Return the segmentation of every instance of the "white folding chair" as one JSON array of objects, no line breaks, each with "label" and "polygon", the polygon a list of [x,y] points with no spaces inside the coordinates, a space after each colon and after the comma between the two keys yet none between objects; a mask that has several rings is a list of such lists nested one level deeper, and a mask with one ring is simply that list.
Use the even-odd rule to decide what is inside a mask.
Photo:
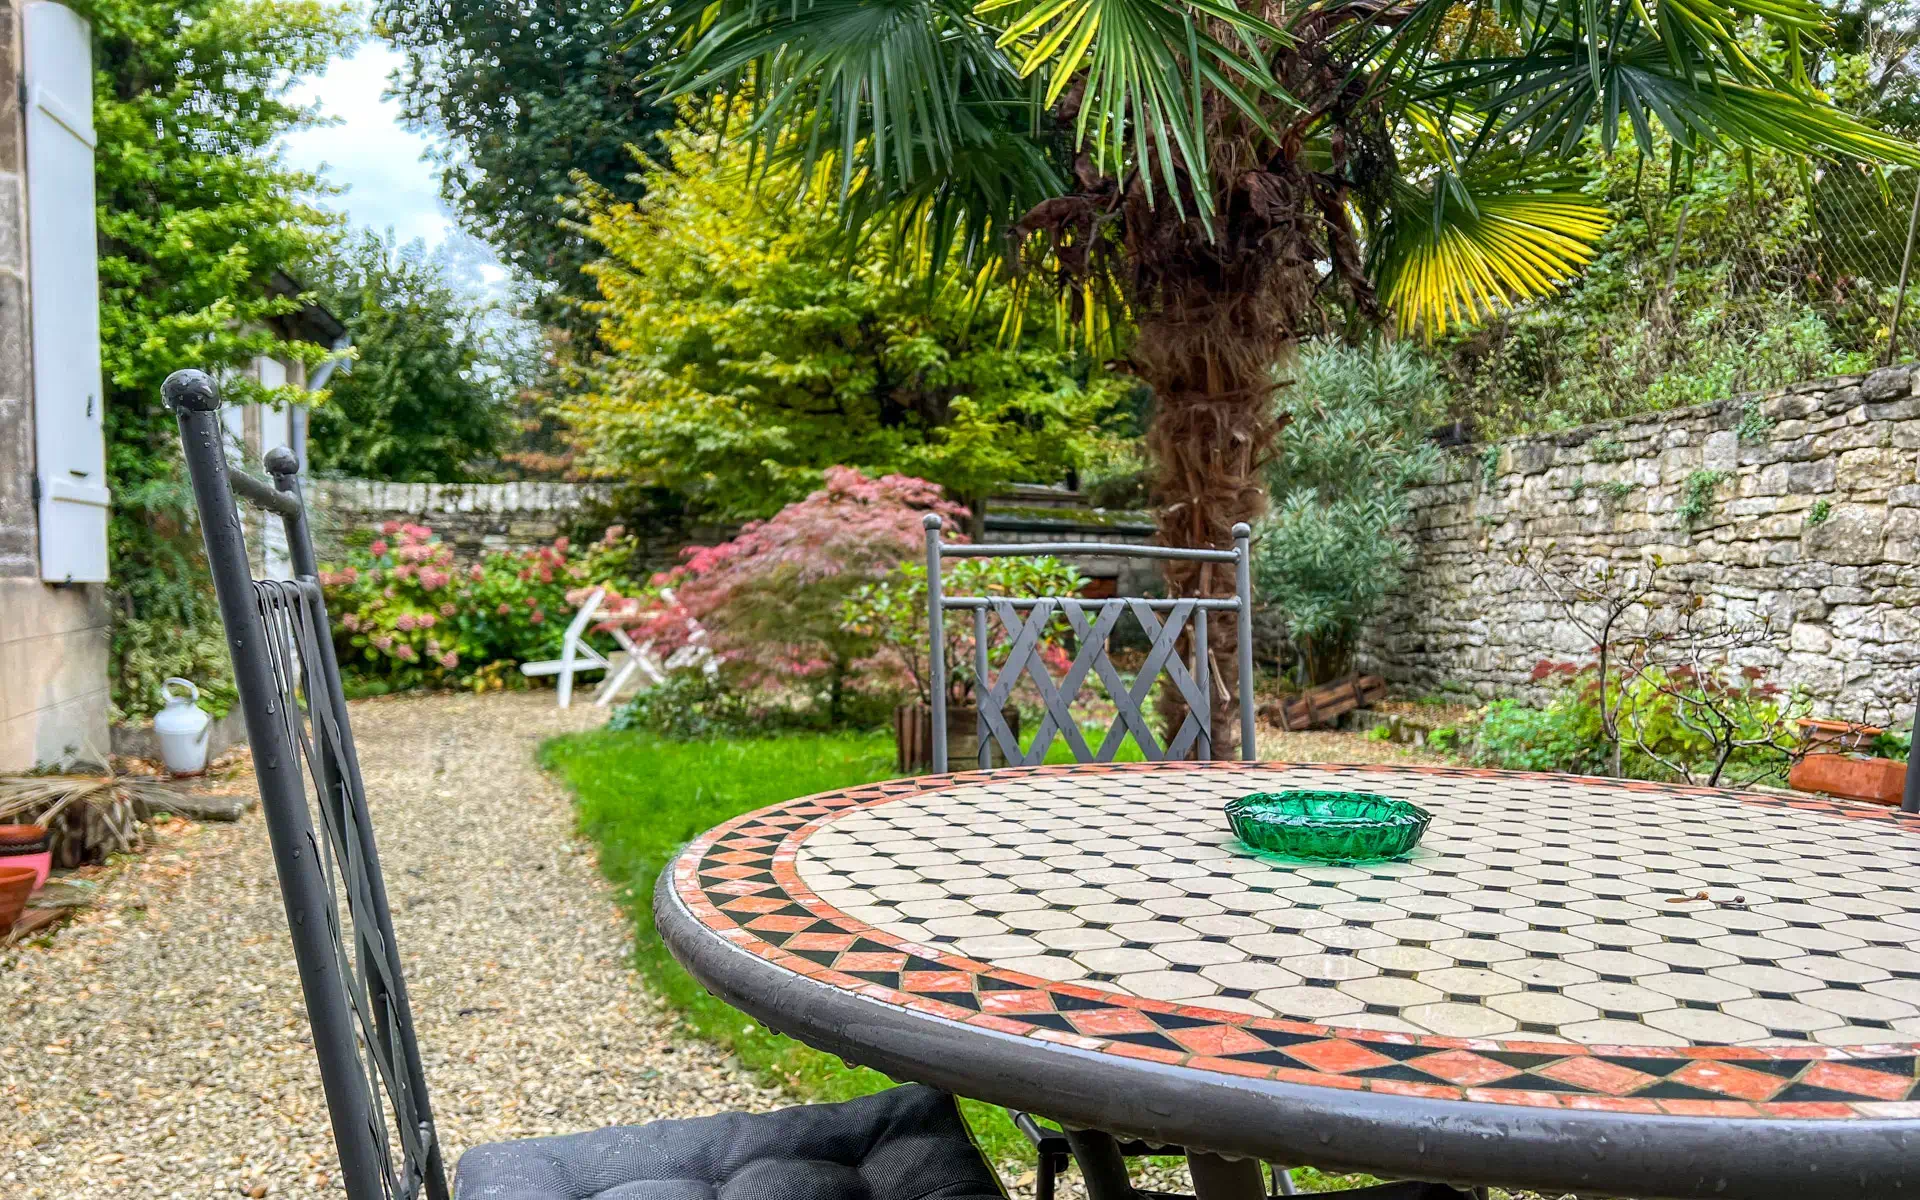
[{"label": "white folding chair", "polygon": [[610,660],[593,648],[585,639],[585,633],[606,594],[604,589],[596,588],[588,596],[565,631],[561,659],[523,663],[521,669],[524,675],[531,677],[550,675],[558,675],[558,707],[570,708],[573,678],[576,673],[594,670],[606,671],[611,668]]},{"label": "white folding chair", "polygon": [[[698,665],[710,679],[718,672],[718,665],[707,644],[707,631],[695,620],[689,618],[690,631],[688,641],[662,661],[655,652],[653,639],[638,644],[623,627],[616,625],[611,628],[611,635],[628,657],[616,672],[607,677],[595,694],[595,704],[604,707],[616,698],[627,681],[637,673],[642,677],[642,690],[665,683],[669,672]],[[672,590],[663,590],[662,598],[670,604],[673,600]]]}]

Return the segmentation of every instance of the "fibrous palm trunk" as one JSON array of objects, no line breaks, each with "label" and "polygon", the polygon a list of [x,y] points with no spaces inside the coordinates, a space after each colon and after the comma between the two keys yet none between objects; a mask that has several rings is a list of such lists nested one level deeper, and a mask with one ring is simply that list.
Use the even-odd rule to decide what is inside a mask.
[{"label": "fibrous palm trunk", "polygon": [[[1267,501],[1260,473],[1277,432],[1269,369],[1250,379],[1226,357],[1208,354],[1205,334],[1197,338],[1177,320],[1155,317],[1140,324],[1141,347],[1161,352],[1142,356],[1141,374],[1155,389],[1155,408],[1147,439],[1153,466],[1159,540],[1165,545],[1196,548],[1231,548],[1233,525],[1259,519]],[[1213,752],[1218,757],[1233,757],[1239,749],[1237,627],[1229,620],[1214,620],[1208,628],[1209,672],[1213,694],[1212,714]],[[1220,597],[1234,594],[1235,580],[1231,566],[1169,559],[1165,573],[1170,597]],[[1161,690],[1162,724],[1170,737],[1185,717],[1185,706],[1173,688]]]},{"label": "fibrous palm trunk", "polygon": [[[1272,396],[1299,340],[1324,331],[1323,312],[1330,299],[1365,317],[1378,316],[1352,220],[1355,179],[1380,179],[1391,156],[1363,82],[1331,58],[1319,38],[1343,17],[1331,14],[1302,28],[1302,39],[1275,53],[1275,69],[1302,106],[1273,114],[1280,136],[1256,128],[1216,96],[1206,100],[1210,179],[1183,179],[1185,204],[1151,194],[1137,171],[1123,181],[1101,174],[1084,155],[1075,163],[1076,190],[1035,207],[1015,228],[1016,245],[1035,237],[1052,254],[1052,269],[1065,279],[1105,278],[1118,284],[1138,328],[1132,367],[1155,393],[1148,436],[1160,541],[1183,548],[1230,548],[1235,523],[1256,521],[1266,507],[1262,471],[1280,426]],[[1215,756],[1232,757],[1239,749],[1237,631],[1230,620],[1209,623]],[[1169,561],[1165,577],[1173,597],[1224,597],[1234,593],[1233,571],[1220,565]],[[1177,693],[1162,688],[1161,715],[1169,734],[1186,715]],[[1193,197],[1203,187],[1212,199],[1210,220],[1199,219]],[[1062,113],[1070,115],[1078,98],[1070,95]]]}]

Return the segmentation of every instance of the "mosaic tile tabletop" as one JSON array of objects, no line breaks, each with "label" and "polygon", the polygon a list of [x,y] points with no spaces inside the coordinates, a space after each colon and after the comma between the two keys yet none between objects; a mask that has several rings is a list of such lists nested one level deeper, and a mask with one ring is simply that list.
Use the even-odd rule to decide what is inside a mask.
[{"label": "mosaic tile tabletop", "polygon": [[[1827,1118],[1920,1116],[1915,1065],[1920,1036],[1920,820],[1871,806],[1632,783],[1445,768],[1186,763],[1033,768],[906,780],[805,798],[738,819],[699,840],[675,863],[675,893],[702,924],[745,949],[815,980],[927,1015],[1116,1055],[1233,1074],[1437,1098],[1683,1115]],[[1428,836],[1406,861],[1331,867],[1252,855],[1228,831],[1221,806],[1245,793],[1289,788],[1359,789],[1414,802],[1435,814]]]}]

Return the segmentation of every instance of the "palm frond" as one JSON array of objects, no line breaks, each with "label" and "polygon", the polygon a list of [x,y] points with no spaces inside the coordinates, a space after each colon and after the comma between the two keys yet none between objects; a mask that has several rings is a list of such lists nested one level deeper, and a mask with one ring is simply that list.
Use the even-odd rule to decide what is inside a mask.
[{"label": "palm frond", "polygon": [[761,167],[797,166],[796,179],[813,179],[821,165],[831,165],[851,231],[857,236],[873,222],[894,227],[895,207],[917,209],[916,221],[931,220],[941,227],[932,264],[936,271],[952,249],[973,256],[1040,200],[1063,186],[1046,140],[1035,128],[1032,87],[1020,79],[1006,53],[994,45],[995,30],[976,19],[965,0],[716,0],[690,24],[665,1],[641,12],[654,36],[675,40],[680,52],[663,67],[659,84],[669,96],[724,95],[746,106],[747,122],[738,135],[754,139]]},{"label": "palm frond", "polygon": [[[1150,197],[1158,184],[1182,212],[1189,194],[1206,217],[1211,188],[1180,188],[1178,174],[1208,179],[1208,153],[1202,97],[1208,91],[1234,105],[1261,131],[1272,134],[1263,103],[1285,96],[1257,43],[1285,44],[1287,35],[1260,17],[1240,10],[1231,0],[982,0],[976,12],[1005,21],[997,45],[1020,50],[1018,69],[1022,77],[1046,75],[1043,105],[1050,108],[1076,80],[1084,87],[1075,116],[1076,139],[1110,175],[1122,175],[1129,164],[1140,170]],[[1229,29],[1242,45],[1231,48],[1207,31],[1210,24]]]},{"label": "palm frond", "polygon": [[1604,149],[1613,149],[1621,116],[1625,116],[1642,153],[1654,153],[1653,127],[1659,124],[1677,145],[1691,152],[1709,147],[1764,146],[1821,158],[1853,158],[1920,166],[1920,148],[1868,125],[1820,99],[1799,92],[1733,80],[1699,59],[1677,70],[1659,40],[1648,36],[1607,56],[1596,73],[1590,66],[1587,44],[1569,38],[1537,43],[1526,55],[1451,64],[1452,78],[1433,90],[1492,89],[1488,107],[1501,114],[1499,130],[1526,134],[1528,152],[1549,152],[1571,158],[1590,129],[1598,130]]},{"label": "palm frond", "polygon": [[1404,331],[1422,327],[1430,337],[1454,325],[1470,323],[1510,305],[1546,295],[1581,269],[1593,257],[1593,244],[1607,228],[1606,210],[1567,179],[1533,180],[1514,170],[1471,179],[1441,173],[1425,187],[1400,186],[1374,242],[1371,264],[1377,289]]}]

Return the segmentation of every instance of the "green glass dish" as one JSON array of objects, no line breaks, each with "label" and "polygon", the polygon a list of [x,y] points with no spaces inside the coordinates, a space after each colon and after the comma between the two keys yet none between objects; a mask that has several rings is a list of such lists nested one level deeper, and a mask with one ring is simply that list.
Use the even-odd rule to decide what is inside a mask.
[{"label": "green glass dish", "polygon": [[1402,857],[1417,845],[1432,819],[1430,812],[1408,802],[1362,792],[1292,790],[1274,793],[1255,793],[1229,802],[1225,807],[1230,826],[1243,844],[1257,851],[1324,862],[1369,862]]}]

